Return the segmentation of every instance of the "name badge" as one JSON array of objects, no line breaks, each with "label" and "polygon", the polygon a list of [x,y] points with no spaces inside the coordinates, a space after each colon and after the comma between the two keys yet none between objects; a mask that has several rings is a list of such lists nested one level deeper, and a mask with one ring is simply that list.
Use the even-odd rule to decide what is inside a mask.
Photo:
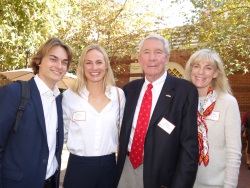
[{"label": "name badge", "polygon": [[73,112],[73,116],[72,121],[86,121],[86,112],[84,111],[79,111],[77,112]]},{"label": "name badge", "polygon": [[175,127],[173,124],[163,117],[162,119],[158,124],[159,127],[163,129],[163,130],[169,134],[171,134],[171,133]]},{"label": "name badge", "polygon": [[208,120],[218,121],[220,116],[220,112],[213,112],[208,116],[204,118]]}]

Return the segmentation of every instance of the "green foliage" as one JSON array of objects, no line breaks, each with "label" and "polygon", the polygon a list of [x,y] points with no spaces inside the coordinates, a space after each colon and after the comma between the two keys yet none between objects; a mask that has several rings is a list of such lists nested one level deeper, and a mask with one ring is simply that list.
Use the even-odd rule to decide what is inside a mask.
[{"label": "green foliage", "polygon": [[[26,63],[26,56],[34,51],[34,43],[38,44],[43,37],[43,31],[42,33],[45,24],[45,20],[40,15],[45,8],[45,2],[29,1],[19,1],[21,0],[13,1],[9,0],[5,0],[0,2],[0,8],[1,6],[0,15],[0,60],[1,64],[4,64],[4,69],[14,69],[19,67],[24,67]],[[40,30],[40,32],[36,31]]]},{"label": "green foliage", "polygon": [[[185,26],[180,28],[176,28],[176,31],[172,31],[171,36],[176,40],[182,40],[180,48],[189,49],[192,45],[194,51],[201,48],[208,48],[216,50],[220,55],[224,61],[226,70],[229,75],[239,71],[246,74],[249,70],[250,64],[250,39],[249,35],[250,31],[250,1],[234,0],[216,0],[212,1],[204,0],[191,0],[195,7],[195,13],[191,20],[187,20],[188,24]],[[169,33],[167,30],[165,33]]]},{"label": "green foliage", "polygon": [[131,0],[117,1],[119,0],[67,0],[63,1],[41,0],[37,1],[33,0],[3,0],[0,5],[2,7],[0,17],[0,61],[4,68],[2,71],[25,67],[28,52],[32,55],[36,50],[40,44],[50,37],[55,36],[60,38],[72,47],[74,54],[74,61],[70,71],[74,72],[77,62],[84,47],[89,44],[94,43],[100,43],[108,52],[111,59],[115,64],[114,73],[125,72],[124,65],[120,65],[116,57],[124,57],[136,53],[136,47],[140,39],[149,31],[158,28],[156,23],[162,18],[158,12],[153,11],[159,2],[158,0],[151,1],[146,3],[142,0],[135,1]]},{"label": "green foliage", "polygon": [[[138,43],[145,35],[152,31],[160,32],[169,39],[172,49],[194,49],[207,47],[215,49],[222,57],[226,65],[227,70],[230,74],[239,70],[243,72],[247,72],[249,67],[250,38],[249,1],[233,0],[217,0],[213,1],[203,0],[191,0],[196,8],[193,12],[193,17],[189,18],[186,14],[186,26],[163,30],[160,28],[166,27],[167,21],[166,15],[168,8],[163,1],[157,0],[146,1],[142,0],[67,0],[63,1],[55,0],[1,0],[0,5],[0,67],[1,71],[16,69],[25,67],[28,62],[28,56],[33,54],[44,41],[51,37],[58,37],[71,46],[74,54],[74,61],[69,72],[74,72],[79,58],[84,47],[89,44],[94,43],[99,43],[107,50],[111,60],[114,64],[114,69],[115,75],[127,71],[124,64],[120,63],[119,58],[127,57],[135,54]],[[172,3],[181,3],[186,0],[172,0]]]},{"label": "green foliage", "polygon": [[[62,38],[66,38],[68,42],[72,47],[76,57],[75,62],[77,62],[84,47],[89,44],[96,43],[101,44],[107,51],[111,60],[114,64],[114,70],[115,74],[125,72],[125,65],[119,63],[118,57],[122,58],[136,53],[136,47],[138,43],[148,30],[154,30],[151,28],[155,27],[155,23],[160,19],[156,19],[158,13],[150,11],[145,11],[145,9],[150,8],[147,4],[142,1],[124,0],[126,1],[108,0],[87,0],[85,1],[71,1],[70,4],[71,10],[68,14],[69,20],[65,20],[65,27],[59,29],[59,36]],[[71,68],[74,69],[75,65]],[[138,7],[142,7],[139,10]]]}]

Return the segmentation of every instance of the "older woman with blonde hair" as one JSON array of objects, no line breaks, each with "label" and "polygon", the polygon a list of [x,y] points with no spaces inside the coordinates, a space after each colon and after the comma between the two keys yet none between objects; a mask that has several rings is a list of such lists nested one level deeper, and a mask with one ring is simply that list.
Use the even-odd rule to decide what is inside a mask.
[{"label": "older woman with blonde hair", "polygon": [[67,142],[67,147],[70,153],[69,159],[64,181],[64,188],[80,188],[84,187],[93,188],[113,188],[116,171],[116,159],[115,154],[118,147],[118,139],[119,123],[122,118],[123,110],[125,103],[125,97],[123,92],[120,88],[114,87],[115,83],[113,74],[108,56],[104,48],[99,45],[92,44],[86,47],[82,53],[77,70],[77,78],[74,86],[63,93],[63,114],[65,130],[65,138]]},{"label": "older woman with blonde hair", "polygon": [[191,82],[197,87],[199,95],[199,101],[197,114],[198,124],[199,157],[199,165],[196,180],[193,188],[226,187],[237,187],[239,171],[241,160],[241,138],[240,134],[241,130],[241,122],[239,109],[237,101],[233,95],[224,69],[224,65],[219,55],[214,51],[207,49],[203,49],[192,54],[185,67],[185,78]]}]

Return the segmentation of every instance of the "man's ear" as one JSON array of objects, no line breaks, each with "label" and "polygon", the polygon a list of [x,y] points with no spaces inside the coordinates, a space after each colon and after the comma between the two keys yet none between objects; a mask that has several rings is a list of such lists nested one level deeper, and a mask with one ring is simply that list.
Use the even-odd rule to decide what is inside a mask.
[{"label": "man's ear", "polygon": [[138,62],[140,66],[141,64],[141,58],[139,54],[138,56]]},{"label": "man's ear", "polygon": [[40,60],[36,60],[36,63],[39,67],[41,63],[41,61]]},{"label": "man's ear", "polygon": [[167,55],[165,61],[165,65],[167,65],[168,64],[170,59],[170,55]]}]

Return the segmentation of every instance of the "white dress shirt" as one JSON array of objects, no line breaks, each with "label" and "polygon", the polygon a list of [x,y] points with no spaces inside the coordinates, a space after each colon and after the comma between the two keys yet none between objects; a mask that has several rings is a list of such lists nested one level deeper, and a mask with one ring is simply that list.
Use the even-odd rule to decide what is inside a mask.
[{"label": "white dress shirt", "polygon": [[[62,102],[63,108],[64,128],[65,140],[67,140],[67,147],[70,153],[80,156],[99,156],[106,155],[117,152],[118,142],[118,130],[119,108],[118,97],[116,87],[112,86],[107,88],[105,92],[106,96],[110,99],[110,101],[99,114],[88,102],[89,93],[85,87],[81,92],[81,96],[75,93],[70,89],[66,90],[63,94],[63,98]],[[121,118],[120,121],[122,121],[122,117],[124,109],[125,102],[125,98],[123,90],[119,89],[120,97],[120,102],[121,106],[120,111]]]},{"label": "white dress shirt", "polygon": [[53,175],[58,167],[58,163],[55,155],[56,145],[56,137],[58,125],[57,112],[56,102],[55,99],[60,93],[60,92],[56,85],[53,91],[40,79],[38,75],[35,75],[34,79],[40,93],[42,102],[45,121],[47,138],[47,142],[49,151],[48,165],[47,166],[46,179]]},{"label": "white dress shirt", "polygon": [[[128,151],[131,151],[131,147],[133,139],[136,126],[139,112],[141,105],[144,94],[147,88],[147,86],[150,82],[145,78],[145,81],[142,87],[140,95],[138,99],[137,105],[136,107],[134,116],[132,126],[129,143],[128,146]],[[152,83],[153,87],[151,90],[152,92],[152,105],[150,115],[150,120],[157,102],[161,91],[164,83],[166,79],[167,75],[167,72],[165,72],[161,77]]]}]

